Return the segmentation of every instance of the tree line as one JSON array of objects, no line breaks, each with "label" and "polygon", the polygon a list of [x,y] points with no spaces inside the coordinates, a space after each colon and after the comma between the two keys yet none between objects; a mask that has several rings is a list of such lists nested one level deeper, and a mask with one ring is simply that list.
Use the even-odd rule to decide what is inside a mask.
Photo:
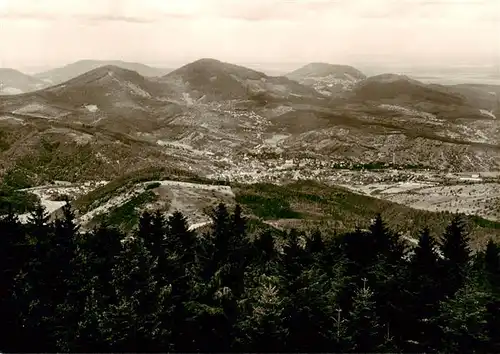
[{"label": "tree line", "polygon": [[102,224],[89,231],[81,231],[71,207],[67,203],[58,219],[51,221],[42,206],[38,206],[23,225],[12,211],[0,218],[0,309],[2,325],[0,350],[6,352],[500,352],[500,266],[498,245],[491,240],[483,251],[471,252],[467,233],[459,217],[455,217],[442,236],[431,235],[428,229],[421,230],[416,247],[410,247],[377,216],[368,230],[357,230],[339,235],[311,232],[265,230],[249,238],[247,222],[239,205],[231,212],[223,203],[213,209],[210,230],[200,233],[189,230],[186,218],[179,211],[168,217],[159,212],[143,212],[135,232],[128,237],[112,225]]}]

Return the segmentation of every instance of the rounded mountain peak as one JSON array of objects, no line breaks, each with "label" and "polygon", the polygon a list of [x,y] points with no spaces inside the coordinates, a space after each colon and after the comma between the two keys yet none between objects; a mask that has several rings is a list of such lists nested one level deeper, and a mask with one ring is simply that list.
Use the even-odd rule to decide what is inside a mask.
[{"label": "rounded mountain peak", "polygon": [[265,74],[245,67],[220,61],[215,59],[207,58],[203,58],[188,64],[166,75],[165,78],[181,77],[186,81],[195,82],[201,80],[210,79],[212,80],[216,77],[221,77],[230,76],[237,80],[259,80],[267,75]]},{"label": "rounded mountain peak", "polygon": [[332,76],[341,79],[362,80],[367,77],[359,70],[353,67],[348,65],[332,64],[321,62],[312,62],[288,74],[287,77],[296,80],[301,80],[313,77],[325,77]]}]

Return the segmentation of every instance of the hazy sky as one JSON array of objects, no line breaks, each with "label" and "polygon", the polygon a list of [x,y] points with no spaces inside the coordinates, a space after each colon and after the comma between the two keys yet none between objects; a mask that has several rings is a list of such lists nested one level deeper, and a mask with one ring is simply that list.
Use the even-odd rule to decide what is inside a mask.
[{"label": "hazy sky", "polygon": [[235,63],[264,63],[277,62],[300,63],[315,61],[325,61],[333,63],[375,62],[428,63],[473,61],[490,65],[500,62],[500,0],[239,0],[0,0],[0,66],[22,68],[33,66],[55,66],[86,58],[97,59],[118,59],[162,65],[183,63],[204,57],[211,57]]}]

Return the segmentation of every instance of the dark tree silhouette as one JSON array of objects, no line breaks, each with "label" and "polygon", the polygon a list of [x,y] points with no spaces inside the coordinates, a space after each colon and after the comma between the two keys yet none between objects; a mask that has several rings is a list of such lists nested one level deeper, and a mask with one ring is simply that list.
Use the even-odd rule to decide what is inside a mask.
[{"label": "dark tree silhouette", "polygon": [[292,230],[283,231],[266,226],[252,233],[259,220],[250,221],[238,205],[232,212],[222,203],[213,209],[211,226],[202,234],[189,229],[188,220],[178,211],[167,217],[159,212],[143,212],[134,231],[125,234],[114,225],[103,224],[87,231],[80,230],[70,205],[66,204],[58,217],[51,220],[41,205],[35,208],[25,224],[21,223],[12,210],[0,218],[0,308],[4,325],[0,340],[0,351],[9,352],[500,352],[500,311],[499,248],[492,240],[472,258],[465,229],[459,217],[453,220],[444,233],[441,244],[437,245],[427,228],[421,231],[417,246],[412,249],[377,216],[368,231],[358,229],[341,234],[326,231]]},{"label": "dark tree silhouette", "polygon": [[467,234],[461,217],[456,216],[447,228],[442,238],[440,249],[443,257],[442,261],[443,273],[444,271],[443,278],[445,285],[444,294],[451,296],[462,287],[465,282],[471,259],[469,245],[470,241]]}]

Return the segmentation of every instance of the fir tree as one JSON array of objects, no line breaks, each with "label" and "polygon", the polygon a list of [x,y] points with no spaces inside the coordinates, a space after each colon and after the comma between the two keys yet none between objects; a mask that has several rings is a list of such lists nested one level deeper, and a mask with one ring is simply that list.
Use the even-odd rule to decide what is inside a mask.
[{"label": "fir tree", "polygon": [[397,234],[393,232],[387,227],[380,214],[377,214],[376,218],[370,226],[369,230],[373,238],[373,252],[378,255],[383,255],[390,264],[399,264],[405,253],[405,249],[404,245]]},{"label": "fir tree", "polygon": [[380,346],[383,342],[383,334],[376,309],[376,304],[374,298],[374,293],[366,285],[366,279],[363,286],[357,291],[353,300],[353,307],[349,314],[347,331],[346,336],[347,341],[345,351],[354,352],[377,352]]},{"label": "fir tree", "polygon": [[270,261],[275,260],[278,254],[277,253],[275,243],[275,238],[270,230],[265,230],[256,237],[253,242],[253,258],[256,266],[265,264]]},{"label": "fir tree", "polygon": [[139,222],[138,229],[135,236],[144,240],[144,244],[147,248],[153,257],[158,258],[163,256],[163,246],[165,235],[165,219],[161,212],[158,211],[152,214],[146,210],[140,217]]},{"label": "fir tree", "polygon": [[20,302],[16,298],[17,279],[25,263],[29,260],[25,245],[26,242],[23,228],[13,210],[9,207],[9,212],[0,218],[0,311],[4,325],[0,338],[0,350],[5,351],[16,351],[18,346],[23,340],[23,334],[16,330],[21,328],[21,319],[19,318]]},{"label": "fir tree", "polygon": [[19,311],[21,322],[20,326],[25,334],[30,337],[30,341],[19,342],[19,350],[28,352],[39,351],[56,351],[56,344],[49,339],[52,328],[48,321],[54,316],[54,309],[52,297],[52,284],[51,249],[56,246],[53,241],[54,228],[52,223],[49,223],[49,216],[42,205],[38,205],[31,213],[25,226],[27,233],[26,242],[29,259],[25,264],[19,277],[16,292],[19,299]]},{"label": "fir tree", "polygon": [[196,233],[194,231],[190,231],[187,220],[181,212],[175,212],[167,219],[167,233],[164,247],[171,252],[175,252],[179,255],[181,264],[191,265],[196,261],[197,239]]},{"label": "fir tree", "polygon": [[[113,283],[116,293],[116,302],[109,307],[109,311],[105,312],[103,322],[105,331],[104,335],[108,337],[112,351],[134,352],[155,350],[162,351],[170,351],[169,347],[163,347],[159,344],[168,343],[170,338],[170,328],[166,327],[159,331],[158,311],[160,306],[165,306],[165,300],[162,293],[166,291],[168,299],[169,289],[158,289],[154,277],[154,259],[147,247],[144,238],[134,238],[125,242],[121,253],[113,270]],[[157,340],[160,332],[162,336],[162,341]]]},{"label": "fir tree", "polygon": [[114,293],[111,283],[113,279],[112,270],[116,263],[117,258],[122,250],[122,241],[126,236],[115,227],[100,225],[92,231],[85,234],[82,238],[82,244],[80,249],[80,253],[85,273],[91,276],[84,275],[87,282],[93,286],[93,290],[99,292],[103,304],[107,303]]},{"label": "fir tree", "polygon": [[[92,277],[91,284],[89,284],[81,318],[78,321],[78,328],[76,333],[69,346],[71,351],[79,353],[86,352],[110,352],[112,347],[108,335],[109,329],[104,328],[105,324],[105,313],[109,314],[109,310],[108,306],[103,306],[103,302],[101,298],[101,294],[97,291],[98,287],[92,284],[96,279],[96,277]],[[108,305],[112,303],[109,301]]]},{"label": "fir tree", "polygon": [[437,242],[431,237],[429,228],[424,228],[420,234],[417,247],[415,247],[413,255],[409,263],[407,281],[404,285],[407,296],[405,299],[408,305],[405,311],[407,322],[407,332],[403,334],[407,340],[412,339],[405,344],[416,343],[406,348],[411,351],[430,351],[432,347],[436,345],[438,338],[438,332],[431,320],[438,310],[439,302],[442,298],[441,287],[441,280],[438,256],[436,252]]},{"label": "fir tree", "polygon": [[256,275],[252,282],[256,285],[247,289],[247,298],[245,302],[246,308],[239,319],[238,324],[239,333],[243,334],[238,338],[239,346],[242,351],[253,352],[281,352],[285,350],[285,342],[288,331],[284,322],[286,303],[280,293],[280,283],[278,277],[263,275]]},{"label": "fir tree", "polygon": [[339,290],[336,286],[335,281],[329,278],[322,270],[315,268],[304,270],[295,283],[295,291],[289,292],[286,298],[285,323],[288,333],[286,344],[286,351],[314,352],[321,351],[323,352],[331,350],[331,345],[333,341],[332,333],[328,330],[331,325],[332,319],[335,315],[337,291]]},{"label": "fir tree", "polygon": [[443,269],[443,274],[445,287],[444,294],[451,297],[465,282],[471,259],[469,245],[469,239],[467,234],[466,234],[464,225],[460,217],[456,216],[447,228],[443,236],[440,248],[443,258],[441,262]]},{"label": "fir tree", "polygon": [[500,300],[496,299],[491,299],[486,305],[486,333],[484,334],[488,336],[488,341],[486,349],[486,352],[495,353],[500,353]]},{"label": "fir tree", "polygon": [[214,351],[229,351],[234,340],[232,335],[234,319],[238,317],[236,299],[232,291],[228,286],[232,267],[231,262],[231,237],[234,231],[231,217],[225,205],[221,203],[211,213],[212,222],[211,233],[204,236],[201,242],[206,244],[199,250],[203,253],[202,258],[201,280],[206,284],[195,285],[193,293],[193,300],[186,304],[186,311],[191,314],[191,320],[196,321],[197,329],[192,328],[196,339],[192,345],[203,351],[209,350]]},{"label": "fir tree", "polygon": [[82,265],[81,259],[78,255],[80,240],[79,225],[76,225],[75,216],[70,204],[67,202],[62,208],[62,218],[56,220],[54,224],[54,233],[53,246],[51,258],[49,263],[55,272],[51,274],[56,278],[52,279],[55,293],[52,294],[55,307],[54,324],[54,331],[53,335],[57,344],[58,349],[62,351],[69,351],[69,345],[77,330],[77,322],[83,312],[84,308],[85,295],[82,289],[85,285],[83,281],[84,271]]},{"label": "fir tree", "polygon": [[189,320],[191,315],[187,309],[186,304],[194,300],[194,295],[192,289],[198,280],[197,275],[198,268],[196,263],[197,259],[196,252],[198,246],[196,234],[189,230],[188,224],[186,218],[179,212],[175,212],[167,219],[167,232],[164,245],[165,253],[164,258],[167,262],[163,263],[166,267],[164,275],[168,278],[168,283],[172,285],[171,301],[172,307],[165,307],[166,312],[162,313],[162,323],[165,324],[169,323],[172,329],[172,344],[175,351],[190,351],[194,350],[191,330]]},{"label": "fir tree", "polygon": [[221,203],[213,210],[211,217],[212,219],[212,237],[215,248],[213,258],[213,263],[214,271],[224,265],[228,259],[229,246],[232,228],[230,215],[225,205]]},{"label": "fir tree", "polygon": [[295,291],[294,288],[295,281],[297,280],[303,271],[306,260],[306,252],[301,245],[301,233],[295,229],[291,229],[286,235],[286,244],[283,249],[284,253],[282,261],[283,274],[286,281],[291,292]]},{"label": "fir tree", "polygon": [[242,296],[244,292],[244,274],[251,260],[250,245],[246,232],[246,220],[242,215],[241,207],[237,205],[232,216],[232,234],[229,242],[228,253],[228,262],[230,265],[230,274],[228,274],[228,279],[226,284],[232,291],[236,299]]},{"label": "fir tree", "polygon": [[319,230],[315,230],[311,235],[311,236],[307,238],[306,243],[306,247],[308,251],[312,254],[321,254],[325,249],[325,245],[320,231]]},{"label": "fir tree", "polygon": [[497,294],[500,290],[500,259],[499,248],[497,244],[491,239],[490,239],[487,245],[486,249],[484,253],[484,268],[486,272],[486,275],[492,290]]},{"label": "fir tree", "polygon": [[466,284],[456,292],[454,296],[447,299],[441,304],[440,313],[436,313],[435,321],[438,323],[440,329],[442,341],[439,348],[442,351],[451,353],[472,352],[484,352],[487,347],[488,338],[486,329],[487,325],[487,311],[488,295],[475,278],[469,278]]},{"label": "fir tree", "polygon": [[404,292],[403,285],[405,278],[404,271],[406,267],[405,257],[406,253],[406,249],[399,236],[388,228],[379,214],[370,227],[370,232],[374,242],[372,252],[374,252],[374,261],[368,266],[367,278],[374,292],[374,299],[377,305],[377,312],[381,322],[393,328],[392,333],[394,335],[396,342],[399,342],[403,334],[406,317],[404,306]]}]

